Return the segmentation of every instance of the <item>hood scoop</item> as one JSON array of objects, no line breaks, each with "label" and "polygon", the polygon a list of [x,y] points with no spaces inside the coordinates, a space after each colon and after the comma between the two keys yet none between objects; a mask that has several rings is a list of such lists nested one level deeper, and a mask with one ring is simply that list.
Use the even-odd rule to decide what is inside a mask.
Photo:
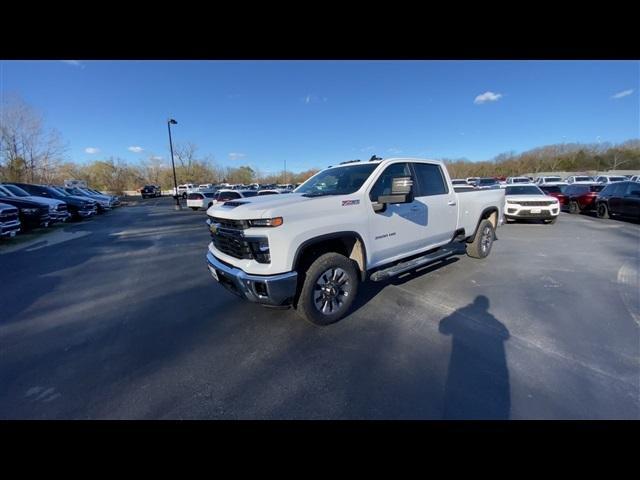
[{"label": "hood scoop", "polygon": [[232,208],[240,206],[248,203],[249,202],[237,201],[226,201],[228,202],[224,202],[222,206],[225,207],[232,207]]}]

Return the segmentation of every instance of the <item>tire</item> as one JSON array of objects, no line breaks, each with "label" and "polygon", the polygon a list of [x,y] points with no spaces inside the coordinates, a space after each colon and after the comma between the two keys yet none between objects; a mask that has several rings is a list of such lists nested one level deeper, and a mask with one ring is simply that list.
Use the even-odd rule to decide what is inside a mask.
[{"label": "tire", "polygon": [[581,211],[579,206],[577,202],[575,201],[570,201],[569,206],[569,213],[572,214],[579,214]]},{"label": "tire", "polygon": [[185,192],[184,194],[183,192],[182,197],[183,200],[187,198],[187,194]]},{"label": "tire", "polygon": [[488,219],[484,219],[480,223],[478,227],[473,241],[467,244],[466,249],[467,256],[480,259],[485,258],[489,255],[495,236],[495,231],[492,224]]},{"label": "tire", "polygon": [[[347,314],[357,294],[359,283],[359,274],[353,261],[340,254],[333,252],[329,252],[318,257],[309,267],[304,274],[304,281],[296,306],[297,313],[309,322],[319,326],[325,326],[336,322]],[[321,290],[325,284],[326,291]]]},{"label": "tire", "polygon": [[601,203],[597,205],[597,216],[598,218],[609,219],[610,217],[610,213],[607,205],[603,203]]},{"label": "tire", "polygon": [[200,207],[190,207],[193,211],[197,211],[199,208]]}]

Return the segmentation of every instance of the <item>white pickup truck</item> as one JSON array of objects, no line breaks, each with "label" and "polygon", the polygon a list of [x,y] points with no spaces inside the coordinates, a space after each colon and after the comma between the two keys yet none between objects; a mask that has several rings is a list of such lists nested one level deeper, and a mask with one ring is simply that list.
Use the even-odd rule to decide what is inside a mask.
[{"label": "white pickup truck", "polygon": [[347,313],[357,293],[359,283],[367,280],[380,281],[456,254],[455,243],[464,242],[468,256],[481,259],[489,255],[497,228],[503,220],[504,193],[503,189],[455,192],[444,164],[438,161],[408,158],[393,158],[366,162],[348,162],[323,170],[306,181],[291,194],[259,196],[234,200],[210,207],[206,212],[212,240],[206,256],[209,270],[214,278],[229,290],[248,300],[273,307],[292,306],[306,319],[316,324],[325,325],[335,322]]}]

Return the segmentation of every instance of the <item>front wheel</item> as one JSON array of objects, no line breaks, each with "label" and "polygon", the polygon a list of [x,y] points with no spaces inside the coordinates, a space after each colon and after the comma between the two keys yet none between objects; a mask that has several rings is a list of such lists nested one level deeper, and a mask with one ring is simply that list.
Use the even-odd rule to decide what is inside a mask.
[{"label": "front wheel", "polygon": [[473,241],[467,244],[466,251],[468,256],[481,259],[487,257],[490,253],[495,236],[495,231],[492,223],[487,219],[485,219],[480,222]]},{"label": "front wheel", "polygon": [[569,213],[572,214],[576,214],[580,213],[580,208],[577,202],[575,201],[571,201],[569,205]]},{"label": "front wheel", "polygon": [[309,267],[304,274],[304,281],[296,307],[298,313],[308,321],[320,326],[328,325],[336,322],[345,316],[349,310],[356,296],[359,284],[358,272],[353,262],[344,256],[334,252],[329,252],[318,257]]}]

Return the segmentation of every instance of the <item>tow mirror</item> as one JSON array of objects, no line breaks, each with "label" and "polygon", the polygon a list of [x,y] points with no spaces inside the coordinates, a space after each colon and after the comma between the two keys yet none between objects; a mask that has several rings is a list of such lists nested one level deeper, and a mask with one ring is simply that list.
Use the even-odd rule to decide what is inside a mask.
[{"label": "tow mirror", "polygon": [[401,203],[410,203],[413,199],[412,191],[413,183],[411,177],[393,177],[392,182],[391,195],[382,195],[378,197],[378,204]]}]

